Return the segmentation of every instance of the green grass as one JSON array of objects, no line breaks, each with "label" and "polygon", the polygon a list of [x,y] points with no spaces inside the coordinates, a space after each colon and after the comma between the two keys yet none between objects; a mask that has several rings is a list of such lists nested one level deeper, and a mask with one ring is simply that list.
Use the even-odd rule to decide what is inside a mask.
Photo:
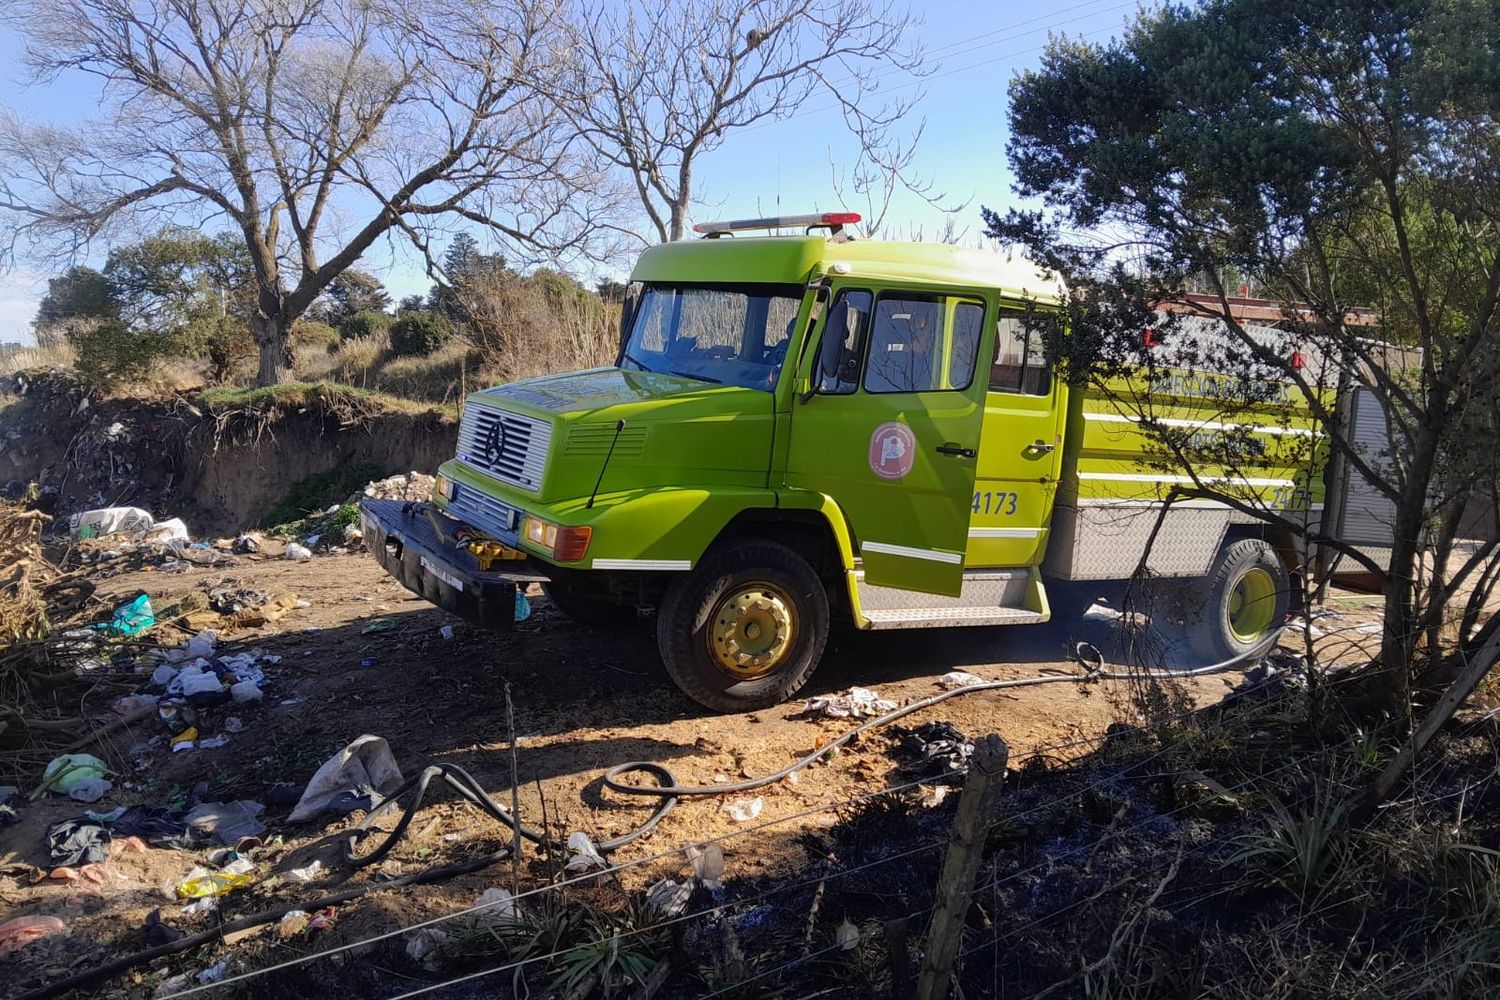
[{"label": "green grass", "polygon": [[[278,534],[298,535],[337,528],[341,533],[344,525],[358,522],[358,511],[344,503],[349,496],[360,493],[368,483],[385,477],[390,473],[374,463],[360,463],[340,467],[305,477],[294,484],[288,492],[262,519],[262,523]],[[335,504],[343,505],[339,511],[326,517],[320,513]]]},{"label": "green grass", "polygon": [[374,412],[401,412],[418,413],[434,411],[433,405],[388,394],[330,382],[287,382],[275,386],[253,387],[216,387],[203,389],[197,395],[198,401],[212,409],[250,409],[257,410],[325,404],[330,405],[352,405]]}]

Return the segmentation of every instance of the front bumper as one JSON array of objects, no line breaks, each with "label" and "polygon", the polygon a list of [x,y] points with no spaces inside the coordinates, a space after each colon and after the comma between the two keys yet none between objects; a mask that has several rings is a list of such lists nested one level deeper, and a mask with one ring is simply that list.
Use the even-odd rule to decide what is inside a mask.
[{"label": "front bumper", "polygon": [[385,570],[410,591],[445,610],[489,629],[509,630],[514,624],[516,586],[532,582],[546,582],[549,577],[528,563],[518,563],[513,570],[482,571],[474,555],[455,541],[454,533],[464,525],[426,503],[391,500],[365,500],[361,505],[362,530],[368,551]]}]

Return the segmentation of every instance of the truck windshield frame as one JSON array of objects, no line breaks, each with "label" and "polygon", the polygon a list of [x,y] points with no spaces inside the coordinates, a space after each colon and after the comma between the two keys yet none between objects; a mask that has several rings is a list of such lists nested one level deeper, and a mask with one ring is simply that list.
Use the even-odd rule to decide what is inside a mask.
[{"label": "truck windshield frame", "polygon": [[630,331],[621,349],[620,366],[683,377],[716,385],[728,385],[773,392],[797,332],[796,319],[801,314],[806,288],[800,285],[760,284],[657,283],[644,284],[634,308]]}]

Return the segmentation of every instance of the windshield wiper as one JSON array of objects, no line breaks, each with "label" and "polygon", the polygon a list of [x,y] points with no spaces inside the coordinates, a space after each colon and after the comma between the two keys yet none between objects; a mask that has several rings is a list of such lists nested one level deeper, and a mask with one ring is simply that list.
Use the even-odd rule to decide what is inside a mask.
[{"label": "windshield wiper", "polygon": [[722,380],[701,374],[682,371],[673,369],[670,373],[682,377],[703,381],[715,384],[724,384]]}]

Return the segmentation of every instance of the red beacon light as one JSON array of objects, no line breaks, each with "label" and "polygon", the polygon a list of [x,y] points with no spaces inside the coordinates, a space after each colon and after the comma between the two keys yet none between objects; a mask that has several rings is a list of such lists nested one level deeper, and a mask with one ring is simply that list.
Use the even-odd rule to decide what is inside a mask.
[{"label": "red beacon light", "polygon": [[693,226],[693,232],[709,238],[713,238],[742,231],[799,227],[807,229],[818,228],[828,228],[836,235],[840,234],[845,226],[861,222],[861,215],[854,212],[826,212],[820,213],[698,223]]},{"label": "red beacon light", "polygon": [[1290,367],[1294,370],[1300,370],[1306,367],[1307,362],[1304,354],[1299,350],[1294,350],[1289,359]]}]

